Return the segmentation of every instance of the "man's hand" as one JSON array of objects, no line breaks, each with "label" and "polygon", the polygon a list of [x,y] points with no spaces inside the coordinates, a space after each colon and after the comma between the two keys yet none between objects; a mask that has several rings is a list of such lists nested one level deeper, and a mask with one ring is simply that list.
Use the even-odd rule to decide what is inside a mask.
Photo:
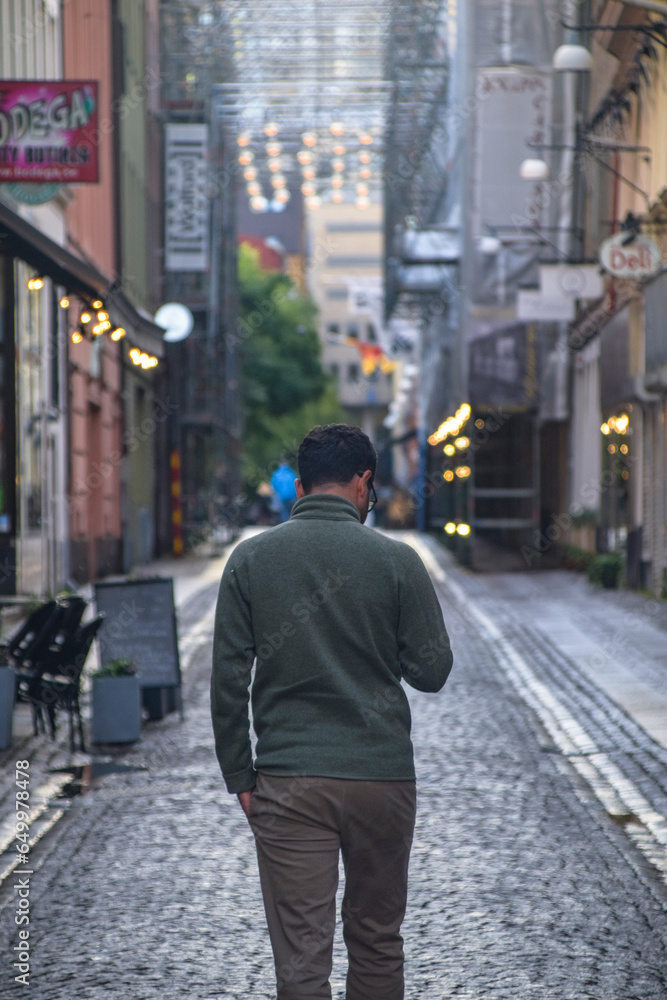
[{"label": "man's hand", "polygon": [[241,805],[247,817],[249,817],[250,803],[252,795],[254,790],[249,790],[238,793],[238,798]]}]

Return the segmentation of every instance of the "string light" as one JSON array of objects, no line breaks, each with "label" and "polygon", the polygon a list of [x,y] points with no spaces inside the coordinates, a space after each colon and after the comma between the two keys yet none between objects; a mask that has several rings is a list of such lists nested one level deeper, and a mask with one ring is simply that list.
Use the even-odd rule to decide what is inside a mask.
[{"label": "string light", "polygon": [[456,448],[460,450],[464,450],[468,448],[470,444],[469,438],[463,436],[455,439],[455,444]]},{"label": "string light", "polygon": [[71,339],[74,344],[82,343],[83,338],[82,333],[78,330],[74,330],[71,335]]},{"label": "string light", "polygon": [[370,134],[359,135],[359,141],[364,145],[369,145],[373,143],[373,138]]},{"label": "string light", "polygon": [[452,522],[448,522],[444,527],[445,532],[449,535],[452,535],[456,533],[456,524]]},{"label": "string light", "polygon": [[447,443],[443,449],[445,454],[450,457],[454,455],[457,449],[451,443]]},{"label": "string light", "polygon": [[63,296],[60,301],[59,304],[61,308],[65,309],[69,308],[70,302],[69,298],[67,296]]},{"label": "string light", "polygon": [[471,531],[470,524],[462,523],[457,526],[456,530],[459,535],[465,537],[470,535]]},{"label": "string light", "polygon": [[448,482],[452,482],[454,478],[454,474],[452,470],[448,469],[443,474],[443,478]]},{"label": "string light", "polygon": [[123,338],[126,334],[126,330],[121,327],[117,327],[111,334],[111,340],[117,341]]},{"label": "string light", "polygon": [[138,348],[134,348],[129,351],[129,356],[135,365],[148,369],[157,366],[158,362],[157,358],[140,351]]},{"label": "string light", "polygon": [[27,286],[29,290],[38,290],[42,289],[44,285],[44,281],[43,277],[39,275],[35,275],[27,281]]},{"label": "string light", "polygon": [[471,471],[470,467],[466,466],[461,466],[455,469],[456,476],[460,479],[465,479],[470,477]]},{"label": "string light", "polygon": [[471,415],[471,407],[466,402],[457,409],[455,415],[448,417],[432,435],[428,439],[429,444],[436,445],[446,440],[449,435],[453,437],[458,436]]},{"label": "string light", "polygon": [[80,318],[80,322],[84,324],[86,324],[90,322],[92,317],[90,313],[86,311],[85,311],[81,313]]},{"label": "string light", "polygon": [[103,303],[100,299],[96,300],[92,303],[92,308],[96,310],[104,308],[103,307]]}]

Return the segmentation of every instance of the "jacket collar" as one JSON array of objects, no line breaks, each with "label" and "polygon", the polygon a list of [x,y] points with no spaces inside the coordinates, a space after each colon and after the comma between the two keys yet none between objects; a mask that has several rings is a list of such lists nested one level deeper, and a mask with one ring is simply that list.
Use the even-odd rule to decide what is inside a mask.
[{"label": "jacket collar", "polygon": [[360,517],[357,508],[350,500],[335,494],[310,494],[296,501],[292,509],[291,519],[302,519],[309,518],[333,520],[354,521],[360,522]]}]

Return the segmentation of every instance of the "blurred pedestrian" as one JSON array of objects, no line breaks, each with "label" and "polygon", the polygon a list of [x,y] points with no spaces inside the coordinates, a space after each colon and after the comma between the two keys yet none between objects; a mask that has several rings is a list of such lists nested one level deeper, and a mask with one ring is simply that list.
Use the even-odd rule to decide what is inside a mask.
[{"label": "blurred pedestrian", "polygon": [[[343,935],[348,951],[347,1000],[402,1000],[404,991],[402,922],[406,908],[408,863],[415,821],[416,794],[409,704],[401,680],[426,693],[440,691],[449,674],[453,659],[440,605],[424,565],[411,547],[363,526],[374,499],[375,452],[369,439],[359,428],[338,424],[314,428],[299,446],[297,500],[289,521],[242,542],[232,551],[222,577],[216,611],[212,684],[212,714],[217,754],[228,792],[237,793],[255,837],[266,916],[274,956],[279,1000],[329,1000],[339,854],[341,850],[347,879],[342,907]],[[252,684],[252,712],[257,741],[254,763],[249,733],[248,692],[254,659],[257,667]]]},{"label": "blurred pedestrian", "polygon": [[281,522],[285,522],[289,519],[293,505],[297,498],[297,494],[295,486],[297,475],[287,462],[283,461],[274,472],[270,480],[271,486],[274,491]]}]

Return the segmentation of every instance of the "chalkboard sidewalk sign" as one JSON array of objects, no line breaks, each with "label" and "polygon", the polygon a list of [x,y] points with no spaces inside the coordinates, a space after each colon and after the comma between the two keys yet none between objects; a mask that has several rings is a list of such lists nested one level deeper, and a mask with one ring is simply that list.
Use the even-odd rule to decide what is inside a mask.
[{"label": "chalkboard sidewalk sign", "polygon": [[114,659],[129,659],[136,665],[140,685],[143,690],[144,707],[148,707],[151,718],[160,718],[169,707],[176,707],[164,689],[181,687],[181,677],[173,587],[173,579],[160,577],[111,582],[95,583],[95,598],[98,612],[106,614],[105,624],[98,637],[102,664]]}]

